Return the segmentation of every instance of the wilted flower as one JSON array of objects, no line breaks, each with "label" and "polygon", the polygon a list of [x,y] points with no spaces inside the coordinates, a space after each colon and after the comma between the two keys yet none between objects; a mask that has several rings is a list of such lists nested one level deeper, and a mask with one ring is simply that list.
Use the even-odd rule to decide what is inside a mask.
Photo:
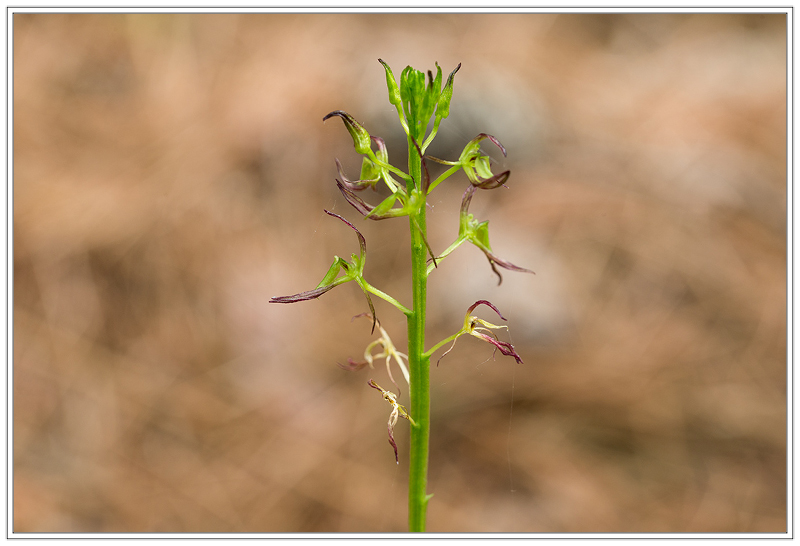
[{"label": "wilted flower", "polygon": [[490,343],[505,356],[511,356],[515,359],[517,363],[522,363],[522,359],[516,352],[512,344],[500,340],[490,329],[499,329],[503,328],[508,329],[505,325],[498,326],[490,323],[470,314],[478,305],[486,305],[496,312],[502,320],[506,320],[495,306],[490,302],[486,300],[479,300],[469,307],[465,316],[464,324],[461,330],[452,337],[453,343],[449,349],[439,358],[439,361],[454,348],[457,339],[463,335],[468,334],[487,342]]},{"label": "wilted flower", "polygon": [[408,414],[406,409],[397,402],[397,398],[395,394],[380,387],[374,380],[370,379],[367,384],[382,393],[384,399],[391,404],[393,409],[389,416],[388,425],[388,430],[389,442],[394,450],[397,465],[399,461],[397,446],[393,436],[393,430],[400,416],[410,421],[413,425],[417,426],[413,419]]},{"label": "wilted flower", "polygon": [[[378,326],[381,336],[380,338],[370,343],[366,348],[364,352],[364,361],[357,362],[352,359],[348,359],[348,366],[338,364],[342,368],[349,371],[359,370],[368,365],[372,369],[374,359],[385,358],[387,372],[392,383],[398,388],[399,393],[400,389],[393,377],[391,370],[391,365],[392,358],[397,363],[405,379],[407,384],[410,384],[409,373],[404,361],[408,361],[407,355],[397,351],[386,331],[378,321]],[[374,348],[380,346],[382,350],[376,354],[372,354]],[[363,313],[353,318],[364,316],[372,318],[368,313]]]}]

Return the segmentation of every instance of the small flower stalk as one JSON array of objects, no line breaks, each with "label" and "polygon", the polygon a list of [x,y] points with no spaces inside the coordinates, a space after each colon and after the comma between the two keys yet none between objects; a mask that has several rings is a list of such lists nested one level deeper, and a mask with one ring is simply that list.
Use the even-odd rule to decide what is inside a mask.
[{"label": "small flower stalk", "polygon": [[[461,66],[457,65],[445,80],[439,63],[426,73],[408,66],[397,77],[385,61],[378,59],[385,71],[389,102],[395,109],[407,142],[407,170],[392,165],[385,139],[372,134],[349,112],[335,110],[324,116],[323,121],[336,117],[341,119],[353,142],[355,152],[362,157],[360,174],[348,176],[337,157],[335,183],[345,200],[365,219],[376,221],[407,217],[411,241],[411,305],[406,305],[370,284],[365,277],[366,241],[355,225],[340,215],[326,210],[326,214],[337,218],[355,231],[359,245],[359,254],[353,253],[349,261],[336,256],[327,273],[314,289],[291,295],[272,298],[269,303],[298,303],[318,298],[339,285],[354,281],[365,295],[369,311],[359,314],[372,320],[372,332],[378,329],[379,337],[367,345],[361,362],[349,359],[343,370],[354,371],[373,366],[376,359],[384,359],[388,377],[397,390],[397,394],[381,387],[371,378],[368,386],[379,391],[392,408],[387,425],[389,442],[394,451],[396,463],[400,461],[399,450],[394,438],[394,428],[401,417],[410,422],[408,511],[410,531],[425,531],[427,505],[431,496],[426,493],[430,428],[430,357],[438,349],[451,342],[451,346],[439,359],[450,353],[459,337],[469,335],[492,345],[494,349],[522,364],[522,359],[512,344],[499,339],[495,332],[508,326],[493,324],[472,314],[480,304],[489,307],[505,322],[506,317],[488,300],[479,300],[469,307],[461,330],[426,350],[425,337],[428,277],[446,257],[465,242],[470,242],[484,253],[500,284],[503,278],[497,267],[510,271],[534,273],[495,255],[489,242],[488,221],[479,222],[468,210],[478,190],[508,189],[509,170],[493,173],[491,157],[482,152],[482,144],[494,144],[505,158],[507,150],[496,137],[482,132],[468,142],[458,158],[452,161],[433,157],[425,153],[438,132],[441,122],[449,117],[454,91],[454,79]],[[428,241],[426,209],[428,195],[458,171],[463,171],[469,184],[463,194],[456,238],[443,252],[435,253]],[[377,296],[405,315],[408,326],[408,348],[405,353],[398,350],[378,319],[372,296]],[[402,392],[392,372],[393,365],[397,366],[408,386],[409,408],[397,402]],[[385,184],[390,194],[376,204],[371,198],[379,184]],[[444,165],[446,170],[432,180],[428,162]]]}]

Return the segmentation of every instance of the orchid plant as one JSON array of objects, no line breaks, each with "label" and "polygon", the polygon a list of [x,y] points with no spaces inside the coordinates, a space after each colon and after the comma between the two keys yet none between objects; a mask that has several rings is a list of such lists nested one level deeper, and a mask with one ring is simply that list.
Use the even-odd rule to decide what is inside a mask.
[{"label": "orchid plant", "polygon": [[[425,350],[427,279],[440,262],[466,241],[483,251],[500,284],[502,277],[497,267],[513,271],[534,273],[496,256],[489,243],[488,221],[478,222],[468,210],[476,190],[490,190],[505,186],[511,172],[493,173],[490,157],[481,152],[481,143],[487,139],[506,156],[506,150],[495,137],[482,132],[469,142],[457,160],[449,161],[426,155],[426,151],[438,132],[441,121],[449,116],[454,78],[462,64],[459,64],[442,84],[442,69],[436,63],[436,76],[429,70],[426,74],[409,66],[401,73],[399,85],[390,67],[379,59],[384,68],[390,103],[395,107],[408,144],[408,172],[390,164],[386,143],[382,138],[372,135],[349,113],[337,110],[326,115],[322,121],[339,116],[352,138],[356,152],[363,157],[359,180],[350,180],[337,158],[336,165],[339,177],[335,182],[343,196],[365,219],[378,220],[408,216],[411,239],[412,306],[408,307],[372,285],[363,277],[367,250],[365,238],[353,224],[338,214],[325,210],[326,214],[339,219],[356,232],[360,253],[351,255],[351,261],[336,256],[329,270],[315,289],[292,295],[272,298],[270,303],[294,303],[318,298],[338,285],[354,280],[366,297],[370,313],[361,313],[372,321],[372,333],[378,328],[381,337],[368,345],[362,361],[349,360],[342,368],[353,371],[372,366],[375,358],[385,358],[389,378],[397,390],[397,394],[381,387],[370,378],[367,385],[379,391],[392,408],[388,422],[388,437],[399,465],[399,457],[393,431],[400,417],[408,420],[410,426],[408,515],[410,531],[425,531],[427,503],[432,495],[426,494],[430,429],[430,407],[429,384],[430,356],[451,341],[451,346],[438,360],[451,351],[459,337],[468,334],[490,344],[504,355],[523,362],[511,343],[500,340],[493,331],[508,327],[494,325],[471,314],[479,305],[486,305],[505,321],[497,307],[485,300],[478,300],[467,309],[463,327],[457,332]],[[462,169],[470,182],[462,198],[457,238],[449,247],[439,254],[434,253],[427,239],[426,218],[426,199],[439,184]],[[408,353],[399,352],[378,320],[371,295],[384,300],[408,317]],[[392,194],[377,205],[368,204],[358,193],[375,187],[382,181]],[[401,390],[390,370],[394,362],[408,385],[409,409],[398,403]],[[447,169],[431,182],[427,161],[447,165]],[[432,118],[433,128],[427,132]]]}]

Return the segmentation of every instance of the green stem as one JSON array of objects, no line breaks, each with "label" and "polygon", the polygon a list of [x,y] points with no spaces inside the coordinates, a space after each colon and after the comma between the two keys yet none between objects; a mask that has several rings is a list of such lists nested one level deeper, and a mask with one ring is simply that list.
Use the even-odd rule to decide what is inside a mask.
[{"label": "green stem", "polygon": [[429,193],[444,180],[462,168],[460,163],[453,166],[446,171],[438,177],[434,181],[430,183],[429,187],[428,192]]},{"label": "green stem", "polygon": [[430,358],[434,352],[446,344],[454,340],[465,333],[462,329],[460,331],[444,339],[435,345],[430,349],[424,353],[425,358]]},{"label": "green stem", "polygon": [[438,132],[439,127],[441,120],[441,118],[437,116],[435,119],[433,128],[431,132],[424,142],[421,146],[421,152],[423,156],[427,148],[435,137]]},{"label": "green stem", "polygon": [[[436,258],[440,262],[462,244],[467,240],[463,237],[459,237],[455,242],[438,256]],[[434,265],[432,264],[426,269],[426,276],[430,274],[434,269]]]},{"label": "green stem", "polygon": [[412,314],[412,311],[404,306],[394,298],[390,296],[382,291],[374,287],[364,280],[363,281],[364,285],[366,289],[373,294],[383,299],[394,306],[403,313],[408,316]]},{"label": "green stem", "polygon": [[[421,195],[416,210],[411,212],[410,221],[413,304],[413,312],[408,315],[408,356],[410,379],[410,413],[417,425],[410,427],[409,501],[409,531],[414,532],[425,532],[426,509],[429,497],[426,493],[428,462],[430,422],[429,358],[424,355],[426,311],[427,271],[427,250],[424,240],[426,232],[425,198],[420,189],[415,188]],[[409,173],[415,181],[421,181],[421,161],[410,136],[408,140],[409,160]]]}]

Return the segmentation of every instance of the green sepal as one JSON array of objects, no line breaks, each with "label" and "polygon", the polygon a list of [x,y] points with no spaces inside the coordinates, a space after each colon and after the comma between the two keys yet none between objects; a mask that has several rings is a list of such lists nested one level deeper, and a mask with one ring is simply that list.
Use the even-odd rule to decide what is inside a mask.
[{"label": "green sepal", "polygon": [[353,139],[355,148],[358,153],[363,155],[371,153],[371,137],[364,127],[351,115],[346,112],[338,110],[329,113],[323,118],[323,122],[331,117],[336,116],[341,117],[348,131],[351,135]]},{"label": "green sepal", "polygon": [[473,231],[472,235],[470,238],[471,242],[483,250],[491,252],[491,248],[489,242],[488,221],[484,221],[476,226]]},{"label": "green sepal", "polygon": [[[420,118],[420,112],[425,91],[425,73],[414,69],[408,65],[403,71],[401,75],[400,90],[403,109],[409,127],[410,135],[420,141],[420,126],[423,122]],[[427,119],[423,123],[427,124]]]},{"label": "green sepal", "polygon": [[335,255],[334,261],[322,281],[318,284],[316,288],[319,288],[323,286],[332,284],[334,280],[335,280],[339,273],[340,269],[344,269],[343,265],[347,263],[341,258]]},{"label": "green sepal", "polygon": [[375,207],[366,217],[373,216],[373,215],[382,216],[386,214],[391,210],[398,198],[397,194],[392,194]]},{"label": "green sepal", "polygon": [[432,116],[437,105],[441,90],[442,72],[437,62],[436,64],[437,74],[435,79],[431,77],[432,73],[428,71],[429,82],[424,95],[419,119],[427,126],[428,121]]},{"label": "green sepal", "polygon": [[[360,178],[361,181],[373,181],[377,182],[381,177],[382,169],[379,167],[367,157],[364,157],[362,163]],[[373,187],[374,187],[374,182],[372,183]]]},{"label": "green sepal", "polygon": [[485,251],[491,252],[491,247],[489,241],[488,220],[480,223],[475,220],[473,215],[469,213],[462,213],[460,217],[459,234],[459,238],[467,240]]},{"label": "green sepal", "polygon": [[400,89],[389,66],[382,59],[378,59],[380,63],[384,66],[386,73],[386,78],[389,95],[389,101],[392,105],[399,106],[402,102]]},{"label": "green sepal", "polygon": [[491,178],[494,175],[491,170],[490,161],[490,157],[481,155],[475,159],[474,168],[478,175],[479,176],[485,179]]},{"label": "green sepal", "polygon": [[436,114],[436,118],[445,119],[449,116],[449,110],[453,92],[453,82],[455,74],[462,67],[460,62],[457,67],[450,73],[444,88],[442,90],[437,103]]}]

